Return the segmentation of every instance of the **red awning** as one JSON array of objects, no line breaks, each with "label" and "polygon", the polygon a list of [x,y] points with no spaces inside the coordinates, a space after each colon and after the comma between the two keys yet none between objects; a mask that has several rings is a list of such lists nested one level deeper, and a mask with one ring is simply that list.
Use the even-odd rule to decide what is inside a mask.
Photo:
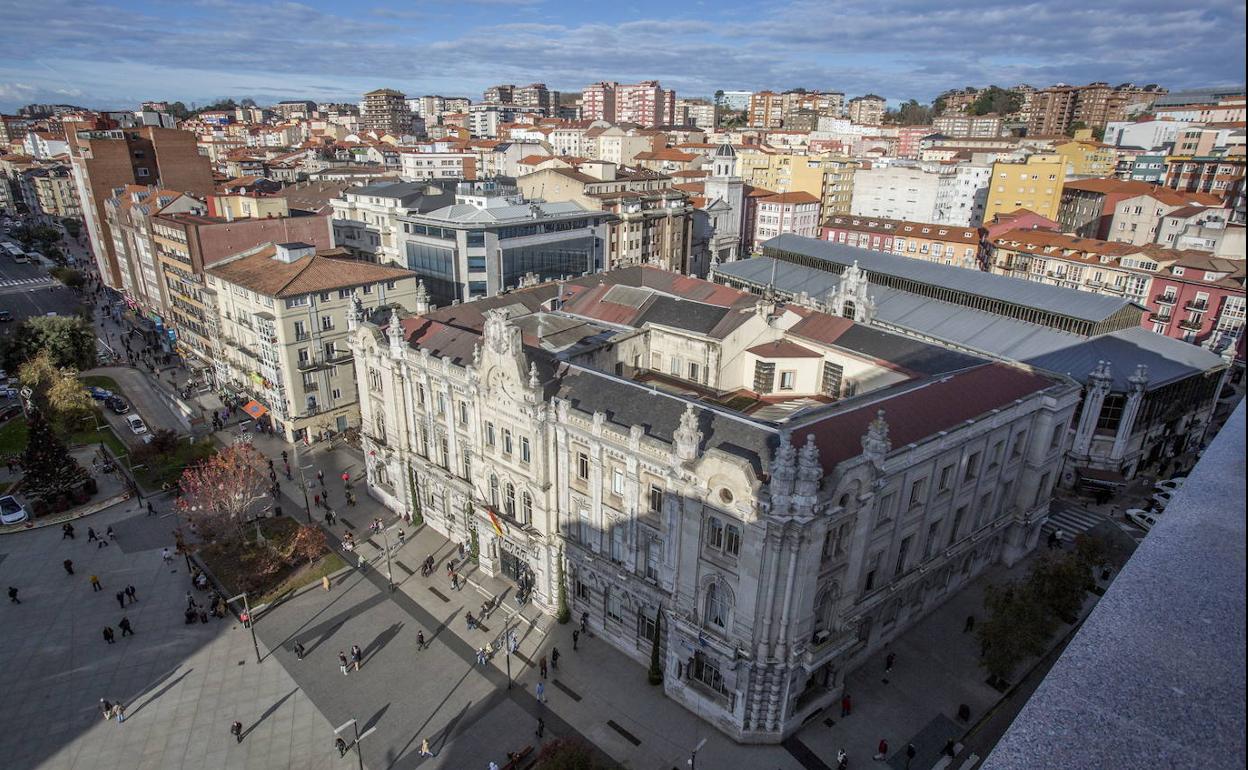
[{"label": "red awning", "polygon": [[255,400],[251,400],[243,407],[243,411],[254,419],[258,419],[268,412],[267,408]]}]

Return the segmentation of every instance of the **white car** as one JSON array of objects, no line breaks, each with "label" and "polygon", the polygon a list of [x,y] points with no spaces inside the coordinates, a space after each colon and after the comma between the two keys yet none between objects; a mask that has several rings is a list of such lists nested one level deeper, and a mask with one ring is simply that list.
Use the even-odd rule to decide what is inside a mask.
[{"label": "white car", "polygon": [[131,414],[126,416],[126,421],[131,431],[136,435],[142,435],[148,432],[147,426],[139,416]]},{"label": "white car", "polygon": [[1155,491],[1160,492],[1173,492],[1181,488],[1187,477],[1176,477],[1155,483]]},{"label": "white car", "polygon": [[1157,511],[1151,512],[1145,511],[1141,509],[1128,509],[1124,515],[1128,521],[1146,532],[1150,531],[1153,526],[1160,520],[1161,513]]},{"label": "white car", "polygon": [[1158,509],[1163,509],[1168,505],[1172,498],[1174,493],[1173,491],[1159,491],[1152,495],[1152,500]]},{"label": "white car", "polygon": [[7,525],[19,523],[28,519],[28,512],[11,496],[4,496],[0,498],[0,523]]}]

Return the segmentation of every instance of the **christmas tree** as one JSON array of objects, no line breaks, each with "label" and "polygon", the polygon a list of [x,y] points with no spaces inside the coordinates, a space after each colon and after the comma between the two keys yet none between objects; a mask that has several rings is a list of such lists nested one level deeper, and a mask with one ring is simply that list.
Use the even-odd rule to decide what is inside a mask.
[{"label": "christmas tree", "polygon": [[69,453],[66,446],[55,433],[41,410],[31,409],[28,418],[28,442],[22,458],[24,474],[24,492],[31,497],[51,502],[59,495],[71,493],[72,489],[86,480],[89,475]]}]

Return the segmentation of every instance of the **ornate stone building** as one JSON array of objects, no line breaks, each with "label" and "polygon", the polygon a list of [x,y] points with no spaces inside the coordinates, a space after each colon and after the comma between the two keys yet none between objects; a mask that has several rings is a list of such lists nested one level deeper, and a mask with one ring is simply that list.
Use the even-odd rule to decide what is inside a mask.
[{"label": "ornate stone building", "polygon": [[845,674],[995,561],[1012,563],[1036,546],[1079,392],[1067,380],[943,349],[813,310],[644,266],[527,287],[506,295],[435,309],[423,298],[415,316],[366,319],[362,310],[351,316],[370,494],[455,540],[476,546],[481,570],[532,586],[532,600],[549,613],[557,610],[561,573],[574,618],[588,612],[595,633],[641,664],[659,643],[666,693],[740,742],[778,742],[841,694]]}]

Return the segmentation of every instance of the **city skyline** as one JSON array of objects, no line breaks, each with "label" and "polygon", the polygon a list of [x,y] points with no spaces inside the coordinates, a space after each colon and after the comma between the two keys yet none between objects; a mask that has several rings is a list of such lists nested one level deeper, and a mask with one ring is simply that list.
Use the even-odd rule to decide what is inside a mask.
[{"label": "city skyline", "polygon": [[[711,6],[699,1],[680,8],[644,1],[615,9],[585,8],[550,0],[471,0],[452,13],[432,4],[407,7],[383,1],[348,14],[325,2],[256,4],[210,0],[175,6],[152,2],[99,5],[55,0],[40,7],[12,7],[6,15],[6,41],[0,49],[0,109],[11,110],[28,103],[73,103],[96,108],[127,108],[151,98],[206,103],[218,98],[348,100],[381,85],[415,94],[446,93],[479,99],[482,88],[500,82],[544,82],[553,90],[572,91],[597,80],[659,80],[682,95],[709,96],[716,90],[807,88],[881,94],[893,105],[911,98],[927,103],[943,90],[966,86],[1106,82],[1158,83],[1173,90],[1244,82],[1244,7],[1232,2],[1207,3],[1203,9],[1175,9],[1163,4],[1122,5],[1121,13],[1064,2],[1036,7],[1017,1],[984,9],[964,3],[921,4],[907,0],[876,4],[854,1],[833,6],[798,0],[762,9],[733,3]],[[1166,66],[1159,66],[1154,50],[1167,49]]]}]

